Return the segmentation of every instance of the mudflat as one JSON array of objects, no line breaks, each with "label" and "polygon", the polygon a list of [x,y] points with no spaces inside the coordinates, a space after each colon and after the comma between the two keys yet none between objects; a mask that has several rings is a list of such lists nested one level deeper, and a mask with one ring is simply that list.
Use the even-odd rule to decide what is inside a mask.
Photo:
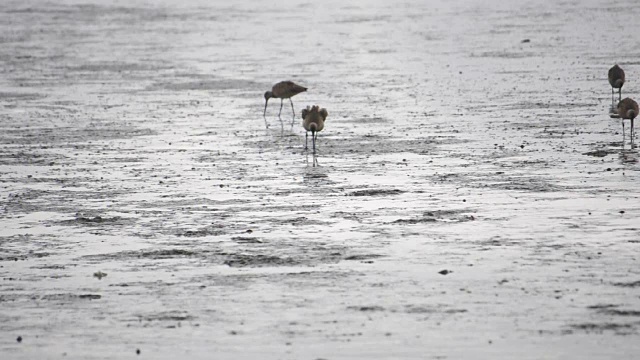
[{"label": "mudflat", "polygon": [[[608,118],[611,94],[606,71],[617,62],[627,72],[622,95],[638,99],[640,79],[633,1],[528,2],[490,1],[311,2],[195,1],[24,1],[0,2],[0,358],[5,359],[545,359],[631,359],[640,354],[640,167],[637,151],[623,135],[620,120]],[[327,108],[329,115],[318,139],[316,157],[305,151],[302,118],[292,119],[290,105],[285,103],[280,124],[277,98],[269,106],[264,124],[264,92],[281,80],[291,80],[309,89],[293,99],[297,116],[308,104]]]}]

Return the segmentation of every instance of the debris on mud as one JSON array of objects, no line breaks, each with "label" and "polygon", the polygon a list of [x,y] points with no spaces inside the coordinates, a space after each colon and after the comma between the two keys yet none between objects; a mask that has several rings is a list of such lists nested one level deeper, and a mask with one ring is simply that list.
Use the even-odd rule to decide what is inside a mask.
[{"label": "debris on mud", "polygon": [[101,299],[102,296],[97,294],[82,294],[77,297],[81,299],[85,299],[94,300]]},{"label": "debris on mud", "polygon": [[406,219],[399,219],[392,222],[394,224],[411,224],[428,223],[440,221],[447,222],[461,222],[472,221],[476,220],[474,215],[467,214],[471,209],[461,209],[459,210],[443,210],[427,211],[422,214],[422,217]]},{"label": "debris on mud", "polygon": [[583,153],[583,155],[591,156],[596,157],[604,157],[611,154],[615,154],[616,152],[617,151],[600,149],[598,150],[592,151]]},{"label": "debris on mud", "polygon": [[614,286],[623,287],[632,287],[630,288],[640,287],[640,280],[636,281],[628,282],[618,282],[613,284]]},{"label": "debris on mud", "polygon": [[364,312],[369,312],[384,311],[385,309],[384,307],[375,305],[370,305],[372,306],[348,306],[347,309],[352,310],[354,310]]},{"label": "debris on mud", "polygon": [[251,267],[274,266],[292,266],[298,264],[296,260],[289,258],[282,258],[275,256],[271,256],[258,254],[254,255],[238,254],[233,254],[231,259],[226,260],[222,263],[231,267]]},{"label": "debris on mud", "polygon": [[582,330],[588,332],[592,332],[601,333],[605,331],[613,331],[619,333],[626,334],[634,328],[631,324],[621,323],[606,323],[587,323],[573,324],[569,327],[578,330]]},{"label": "debris on mud", "polygon": [[360,254],[358,255],[351,255],[344,258],[344,260],[368,260],[376,258],[382,257],[385,255],[373,254]]},{"label": "debris on mud", "polygon": [[104,277],[108,276],[106,275],[108,274],[101,271],[98,271],[93,274],[93,276],[99,279],[100,280]]},{"label": "debris on mud", "polygon": [[404,193],[404,191],[397,189],[368,189],[364,190],[358,190],[347,194],[347,196],[382,196],[395,195],[399,194]]}]

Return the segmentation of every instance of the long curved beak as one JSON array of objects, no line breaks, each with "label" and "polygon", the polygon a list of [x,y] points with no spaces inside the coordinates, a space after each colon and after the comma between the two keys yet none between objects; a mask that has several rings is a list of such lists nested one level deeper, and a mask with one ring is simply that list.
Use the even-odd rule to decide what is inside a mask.
[{"label": "long curved beak", "polygon": [[266,99],[265,103],[264,114],[263,112],[263,117],[266,117],[266,113],[268,101],[268,99]]}]

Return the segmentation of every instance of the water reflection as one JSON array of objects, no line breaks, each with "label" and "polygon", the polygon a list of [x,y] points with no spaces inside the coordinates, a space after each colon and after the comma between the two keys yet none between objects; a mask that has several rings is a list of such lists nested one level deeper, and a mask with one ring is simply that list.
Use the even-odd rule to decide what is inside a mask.
[{"label": "water reflection", "polygon": [[[316,153],[312,154],[312,162],[311,167],[314,167],[319,166],[318,159],[317,155],[315,154]],[[307,152],[305,152],[305,162],[307,166],[308,168],[309,166],[309,153]]]},{"label": "water reflection", "polygon": [[619,154],[619,159],[621,164],[634,164],[638,163],[638,155],[637,148],[635,147],[631,149],[625,149],[623,148],[621,152]]}]

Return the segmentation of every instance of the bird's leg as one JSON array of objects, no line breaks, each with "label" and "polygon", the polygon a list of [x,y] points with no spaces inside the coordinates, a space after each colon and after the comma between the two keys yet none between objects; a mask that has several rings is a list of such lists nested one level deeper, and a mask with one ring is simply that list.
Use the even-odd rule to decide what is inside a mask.
[{"label": "bird's leg", "polygon": [[624,119],[621,120],[623,131],[623,148],[624,146],[625,129],[624,124]]},{"label": "bird's leg", "polygon": [[621,101],[621,91],[622,85],[619,89],[619,101]]},{"label": "bird's leg", "polygon": [[314,156],[316,152],[315,148],[316,132],[314,131],[312,131],[313,148],[313,152]]},{"label": "bird's leg", "polygon": [[[614,89],[612,86],[612,109],[615,109],[615,100]],[[616,111],[617,113],[617,110]]]},{"label": "bird's leg", "polygon": [[268,101],[268,99],[266,103],[265,102],[265,107],[264,111],[263,116],[265,123],[266,128],[268,129],[269,126],[266,118],[266,113]]},{"label": "bird's leg", "polygon": [[303,149],[308,150],[308,131],[306,131],[305,134],[305,148]]},{"label": "bird's leg", "polygon": [[631,119],[631,149],[633,149],[634,141],[634,119]]},{"label": "bird's leg", "polygon": [[291,127],[293,127],[295,119],[295,112],[293,103],[291,98],[289,98],[290,101],[293,114],[292,122]]},{"label": "bird's leg", "polygon": [[282,130],[283,128],[283,122],[281,117],[281,113],[283,105],[283,99],[281,99],[281,104],[280,109],[278,115],[279,120],[280,118],[281,125]]}]

